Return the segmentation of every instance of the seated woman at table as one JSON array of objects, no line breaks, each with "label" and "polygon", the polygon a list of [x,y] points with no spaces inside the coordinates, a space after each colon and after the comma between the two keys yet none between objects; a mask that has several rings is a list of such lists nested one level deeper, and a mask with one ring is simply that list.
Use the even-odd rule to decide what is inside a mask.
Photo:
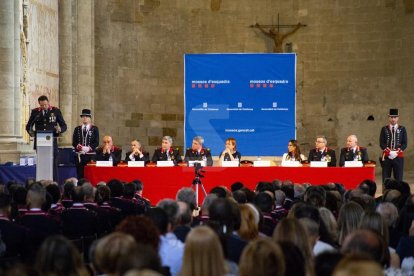
[{"label": "seated woman at table", "polygon": [[283,154],[282,161],[282,165],[283,167],[283,163],[287,161],[297,161],[301,162],[307,159],[306,158],[303,154],[302,155],[297,141],[298,140],[292,140],[294,139],[288,141],[288,152]]},{"label": "seated woman at table", "polygon": [[140,142],[136,139],[135,139],[131,141],[131,150],[126,153],[125,158],[125,162],[132,161],[141,161],[148,162],[149,160],[149,153],[143,150],[143,149]]},{"label": "seated woman at table", "polygon": [[121,160],[122,149],[118,147],[113,145],[112,137],[110,136],[106,136],[104,137],[103,138],[103,144],[97,147],[96,152],[96,161],[113,161],[113,165],[116,166]]},{"label": "seated woman at table", "polygon": [[236,160],[240,162],[241,156],[240,151],[239,153],[236,149],[236,142],[235,138],[228,138],[225,143],[225,148],[223,152],[219,154],[219,162],[220,166],[222,166],[222,162],[225,161],[232,161]]}]

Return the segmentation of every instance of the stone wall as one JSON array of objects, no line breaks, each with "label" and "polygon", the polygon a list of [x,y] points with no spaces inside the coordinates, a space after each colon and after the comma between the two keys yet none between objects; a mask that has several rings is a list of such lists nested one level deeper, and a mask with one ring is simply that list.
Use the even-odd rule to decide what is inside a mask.
[{"label": "stone wall", "polygon": [[[308,25],[286,39],[298,55],[297,74],[297,137],[305,154],[314,144],[315,135],[326,134],[330,146],[337,149],[343,145],[348,134],[357,134],[361,145],[367,146],[372,159],[377,160],[380,153],[378,138],[380,129],[387,121],[387,114],[390,107],[400,108],[400,123],[407,126],[409,138],[414,135],[413,116],[414,60],[411,56],[414,49],[414,33],[410,27],[414,22],[413,1],[360,1],[355,0],[283,1],[269,0],[261,1],[239,0],[218,1],[210,0],[197,1],[189,0],[101,0],[95,3],[95,119],[103,134],[113,134],[115,143],[125,147],[131,139],[137,137],[150,152],[160,143],[160,136],[173,135],[178,146],[183,146],[183,54],[188,53],[237,52],[272,52],[274,41],[263,35],[258,29],[248,27],[257,22],[261,24],[277,24],[278,13],[282,24],[296,24],[300,22]],[[414,164],[411,144],[407,152],[408,166]],[[371,114],[375,120],[366,120]],[[283,33],[289,29],[280,29]]]}]

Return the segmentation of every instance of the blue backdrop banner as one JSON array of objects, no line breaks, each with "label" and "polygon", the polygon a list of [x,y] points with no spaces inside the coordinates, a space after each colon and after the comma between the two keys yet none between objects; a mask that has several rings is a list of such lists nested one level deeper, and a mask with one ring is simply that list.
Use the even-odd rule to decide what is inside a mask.
[{"label": "blue backdrop banner", "polygon": [[234,137],[237,142],[237,150],[241,152],[242,156],[278,156],[287,151],[288,140],[296,138],[296,54],[185,54],[184,59],[185,66],[184,71],[185,83],[184,87],[185,115],[185,147],[191,147],[192,137],[200,135],[205,138],[205,147],[210,148],[213,155],[218,155],[224,150],[225,140],[230,137]]}]

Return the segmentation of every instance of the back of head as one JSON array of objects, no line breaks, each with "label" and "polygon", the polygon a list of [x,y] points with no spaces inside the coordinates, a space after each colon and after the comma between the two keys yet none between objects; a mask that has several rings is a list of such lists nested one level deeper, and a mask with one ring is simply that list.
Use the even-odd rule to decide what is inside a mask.
[{"label": "back of head", "polygon": [[255,198],[254,203],[262,212],[268,213],[272,211],[273,207],[273,202],[272,198],[268,193],[264,192],[260,192]]},{"label": "back of head", "polygon": [[165,211],[168,217],[168,221],[171,225],[172,228],[174,228],[178,221],[178,209],[179,209],[178,205],[176,201],[171,199],[164,199],[158,202],[157,206]]},{"label": "back of head", "polygon": [[306,263],[305,258],[303,254],[299,248],[294,244],[291,242],[286,241],[282,242],[277,242],[279,245],[281,249],[284,256],[285,266],[285,275],[287,276],[288,275],[303,276],[307,275],[305,263]]},{"label": "back of head", "polygon": [[105,274],[114,274],[119,261],[126,257],[132,248],[137,246],[133,237],[127,234],[118,232],[115,232],[104,237],[99,240],[96,246],[94,260],[98,270]]},{"label": "back of head", "polygon": [[364,211],[362,207],[358,204],[354,202],[348,202],[342,206],[339,212],[338,220],[339,236],[339,243],[341,244],[345,237],[354,230],[358,228],[359,226],[360,220]]},{"label": "back of head", "polygon": [[239,270],[239,276],[262,275],[270,275],[281,276],[285,275],[285,259],[280,246],[276,243],[267,238],[260,238],[262,239],[257,239],[249,243],[243,251],[240,261]]},{"label": "back of head", "polygon": [[192,211],[189,206],[188,203],[180,201],[177,201],[178,207],[178,222],[176,222],[180,225],[190,225],[192,221]]},{"label": "back of head", "polygon": [[242,204],[239,206],[241,217],[241,222],[240,227],[238,231],[239,236],[243,239],[247,241],[253,240],[254,239],[258,237],[259,231],[258,222],[257,222],[254,208],[257,208],[248,204]]},{"label": "back of head", "polygon": [[193,189],[191,188],[182,188],[177,192],[176,196],[176,200],[179,201],[186,202],[189,206],[191,210],[192,211],[196,209],[197,208],[196,199],[196,195]]},{"label": "back of head", "polygon": [[380,265],[374,261],[362,257],[354,256],[347,256],[342,259],[338,264],[333,272],[332,276],[373,276],[384,275],[383,271]]},{"label": "back of head", "polygon": [[133,182],[129,182],[124,185],[124,190],[123,195],[125,198],[132,199],[134,196],[136,191],[136,187],[134,183]]},{"label": "back of head", "polygon": [[244,186],[242,182],[236,182],[232,184],[231,187],[231,191],[234,192],[243,188]]},{"label": "back of head", "polygon": [[370,230],[363,229],[359,230],[356,230],[349,234],[344,240],[343,245],[341,249],[342,253],[347,254],[354,254],[359,256],[371,258],[382,266],[388,267],[390,263],[390,257],[388,248],[385,243],[384,239],[380,235]]},{"label": "back of head", "polygon": [[137,179],[132,181],[134,184],[137,192],[142,191],[144,187],[143,182]]},{"label": "back of head", "polygon": [[4,213],[5,213],[9,212],[11,205],[11,199],[10,195],[7,194],[3,192],[0,192],[0,211]]},{"label": "back of head", "polygon": [[211,205],[218,197],[216,194],[212,193],[213,194],[208,194],[204,199],[201,208],[203,216],[208,214],[208,211]]},{"label": "back of head", "polygon": [[218,236],[213,230],[206,226],[200,226],[191,230],[186,239],[183,262],[180,275],[225,275],[225,267],[223,250]]},{"label": "back of head", "polygon": [[114,197],[120,197],[123,195],[124,189],[123,185],[121,181],[117,179],[111,179],[107,184],[107,185],[111,191],[111,196]]},{"label": "back of head", "polygon": [[365,179],[367,180],[364,180],[360,183],[359,188],[363,190],[369,195],[373,197],[375,197],[375,193],[376,193],[377,186],[375,182],[375,181],[369,179]]},{"label": "back of head", "polygon": [[145,216],[152,220],[152,221],[158,229],[160,234],[163,235],[167,233],[168,227],[169,222],[167,213],[162,209],[158,207],[156,207],[148,210],[145,214]]},{"label": "back of head", "polygon": [[60,190],[57,184],[51,184],[46,187],[46,191],[51,195],[52,199],[52,203],[56,203],[55,204],[60,200],[61,196]]},{"label": "back of head", "polygon": [[20,186],[16,187],[12,195],[13,201],[14,204],[21,205],[25,205],[26,203],[27,192],[26,188],[22,187],[23,186]]},{"label": "back of head", "polygon": [[389,227],[394,227],[396,222],[398,218],[398,210],[394,204],[388,202],[385,202],[381,203],[377,206],[376,211],[377,212],[381,215],[385,222]]},{"label": "back of head", "polygon": [[43,242],[36,257],[35,267],[39,275],[88,275],[83,265],[81,257],[78,251],[70,241],[66,238],[62,236],[50,236]]},{"label": "back of head", "polygon": [[157,227],[151,219],[147,217],[141,216],[129,216],[119,223],[116,228],[116,231],[128,234],[134,237],[135,241],[140,244],[150,245],[154,250],[158,251],[160,240],[160,233]]},{"label": "back of head", "polygon": [[305,202],[318,208],[320,207],[324,207],[326,202],[326,192],[324,188],[319,186],[310,186],[305,192],[304,196],[304,200]]},{"label": "back of head", "polygon": [[232,203],[227,199],[221,198],[217,198],[219,199],[214,200],[210,206],[209,211],[210,220],[215,221],[222,227],[222,231],[226,234],[231,234],[233,230],[237,230],[235,224],[235,220],[240,221],[240,212],[238,212],[238,218],[233,217],[236,215],[233,209],[234,209]]},{"label": "back of head", "polygon": [[27,203],[30,207],[31,208],[41,208],[42,206],[46,201],[46,191],[40,184],[36,183],[35,183],[30,186],[30,187],[27,193],[27,197],[26,199]]},{"label": "back of head", "polygon": [[80,186],[80,189],[84,197],[89,200],[94,200],[95,196],[95,189],[90,182],[84,182],[82,186]]},{"label": "back of head", "polygon": [[275,201],[276,205],[282,206],[284,204],[286,197],[285,193],[281,190],[276,190],[275,193]]},{"label": "back of head", "polygon": [[380,214],[376,212],[372,211],[367,211],[369,212],[364,212],[361,219],[359,227],[361,229],[367,229],[372,231],[378,234],[383,237],[387,245],[388,245],[389,238],[388,234],[388,227]]},{"label": "back of head", "polygon": [[318,276],[331,276],[337,265],[341,260],[343,257],[342,253],[336,252],[323,252],[315,257],[315,274]]},{"label": "back of head", "polygon": [[215,194],[220,198],[227,198],[228,194],[226,190],[227,189],[221,186],[215,186],[217,187],[213,187],[210,191],[210,194]]},{"label": "back of head", "polygon": [[246,193],[242,190],[237,190],[233,192],[232,191],[232,195],[235,200],[240,204],[248,203],[247,202],[247,198]]},{"label": "back of head", "polygon": [[[156,272],[162,272],[161,263],[160,259],[158,255],[158,250],[154,249],[153,247],[146,244],[140,244],[140,243],[136,246],[129,248],[124,257],[118,261],[116,269],[116,275],[138,275],[143,276],[142,271],[146,270],[150,270],[155,273],[149,275],[162,275]],[[138,274],[129,274],[131,270],[138,271]]]}]

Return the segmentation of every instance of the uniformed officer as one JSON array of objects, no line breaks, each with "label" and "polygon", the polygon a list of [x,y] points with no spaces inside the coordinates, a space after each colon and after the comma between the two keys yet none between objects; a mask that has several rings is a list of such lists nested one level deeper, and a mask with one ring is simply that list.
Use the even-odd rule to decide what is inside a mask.
[{"label": "uniformed officer", "polygon": [[399,113],[398,109],[391,109],[388,115],[389,119],[389,124],[383,127],[382,127],[380,135],[380,146],[383,151],[381,159],[383,183],[386,178],[390,178],[393,171],[394,178],[400,181],[404,180],[403,179],[404,151],[407,146],[407,134],[406,130],[404,126],[398,125]]},{"label": "uniformed officer", "polygon": [[192,147],[186,150],[185,159],[186,162],[191,161],[202,161],[202,160],[206,161],[206,165],[208,166],[212,166],[213,162],[210,150],[206,148],[203,147],[204,142],[204,138],[201,136],[197,136],[193,138]]},{"label": "uniformed officer", "polygon": [[162,161],[166,161],[168,160],[173,161],[176,165],[182,161],[182,159],[178,148],[176,149],[172,148],[173,142],[172,137],[168,136],[163,136],[162,141],[161,148],[159,148],[155,150],[152,158],[152,162]]},{"label": "uniformed officer", "polygon": [[80,115],[81,119],[81,125],[76,127],[73,133],[72,146],[74,147],[77,154],[76,162],[78,179],[83,178],[84,176],[84,166],[93,159],[93,155],[95,155],[95,150],[99,144],[99,131],[98,127],[91,124],[91,109],[83,109]]},{"label": "uniformed officer", "polygon": [[336,157],[335,150],[331,149],[327,147],[327,140],[325,136],[321,135],[316,137],[315,146],[315,148],[310,150],[308,158],[309,161],[324,161],[328,162],[328,167],[335,167],[336,165]]},{"label": "uniformed officer", "polygon": [[358,140],[356,135],[349,135],[346,142],[346,147],[342,148],[340,153],[340,157],[339,166],[343,167],[345,165],[345,161],[360,161],[364,163],[368,161],[368,156],[367,149],[358,145]]},{"label": "uniformed officer", "polygon": [[34,149],[36,149],[36,138],[35,131],[53,131],[54,143],[54,156],[53,177],[56,182],[58,178],[57,175],[57,157],[58,151],[57,138],[60,134],[66,131],[67,127],[60,110],[56,107],[50,105],[47,96],[43,95],[38,98],[39,107],[32,110],[28,121],[26,125],[26,130],[31,137],[35,137]]},{"label": "uniformed officer", "polygon": [[96,158],[95,156],[96,161],[111,161],[113,162],[113,166],[116,166],[121,160],[122,149],[114,145],[113,146],[113,141],[111,136],[104,136],[103,139],[103,144],[99,146],[96,150]]}]

